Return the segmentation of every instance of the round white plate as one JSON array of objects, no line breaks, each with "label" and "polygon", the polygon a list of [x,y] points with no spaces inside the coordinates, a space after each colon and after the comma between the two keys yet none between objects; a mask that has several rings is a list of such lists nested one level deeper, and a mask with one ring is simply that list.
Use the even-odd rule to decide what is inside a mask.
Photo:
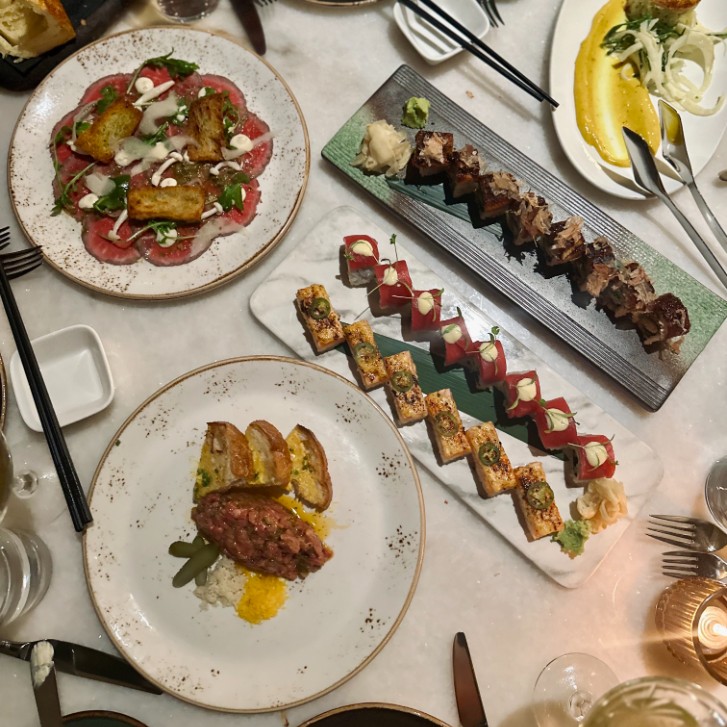
[{"label": "round white plate", "polygon": [[[192,371],[160,389],[136,410],[113,437],[95,473],[90,502],[95,521],[84,536],[84,559],[88,585],[98,616],[120,652],[151,681],[182,700],[224,711],[255,712],[277,710],[307,701],[333,689],[364,667],[389,639],[406,612],[418,579],[424,548],[424,508],[418,477],[411,457],[394,424],[374,402],[355,385],[319,366],[283,357],[251,357],[223,361]],[[170,584],[181,563],[166,552],[172,542],[195,532],[190,515],[194,475],[207,421],[229,420],[243,430],[255,418],[266,418],[286,434],[298,422],[312,429],[326,449],[333,486],[333,502],[327,513],[334,526],[326,541],[335,555],[321,570],[289,585],[287,602],[275,618],[254,626],[238,618],[233,608],[213,607],[202,609],[191,585],[177,590]]]},{"label": "round white plate", "polygon": [[[159,27],[116,34],[83,48],[52,71],[28,100],[14,131],[9,154],[9,186],[16,215],[30,241],[43,247],[47,262],[69,278],[96,291],[126,298],[167,299],[200,293],[227,282],[257,262],[281,240],[298,210],[307,182],[310,163],[309,139],[302,113],[288,86],[272,67],[254,53],[228,39],[201,30],[173,27]],[[54,196],[52,186],[54,172],[49,147],[52,128],[62,116],[76,107],[88,85],[105,75],[133,72],[143,60],[173,51],[175,57],[198,63],[200,73],[212,73],[230,78],[242,89],[250,109],[267,122],[273,135],[273,157],[259,179],[261,194],[256,216],[249,226],[232,235],[217,239],[202,256],[184,265],[165,268],[140,260],[130,265],[113,265],[99,262],[86,251],[81,240],[81,224],[65,213],[51,217]]]},{"label": "round white plate", "polygon": [[[593,17],[607,0],[564,0],[558,16],[551,49],[550,66],[550,93],[561,104],[552,112],[556,133],[566,155],[580,173],[590,182],[604,191],[626,199],[645,199],[648,195],[635,184],[631,169],[608,164],[598,155],[597,151],[584,140],[577,125],[573,89],[575,61],[581,44],[589,33]],[[698,174],[716,151],[727,124],[727,103],[719,112],[711,116],[700,117],[681,110],[684,132],[694,173]],[[727,94],[727,43],[723,42],[715,48],[716,55],[714,77],[704,101],[705,106],[711,106],[719,96]],[[697,10],[699,22],[714,30],[721,30],[727,26],[727,4],[722,0],[702,0]],[[666,190],[671,193],[682,186],[671,167],[657,154],[657,161]],[[651,99],[656,104],[656,96]]]}]

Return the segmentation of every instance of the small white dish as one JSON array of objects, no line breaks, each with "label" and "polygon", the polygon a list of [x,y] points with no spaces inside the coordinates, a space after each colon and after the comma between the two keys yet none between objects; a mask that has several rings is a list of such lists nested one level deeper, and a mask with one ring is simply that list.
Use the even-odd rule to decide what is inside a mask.
[{"label": "small white dish", "polygon": [[[60,425],[65,426],[103,410],[113,399],[114,387],[107,358],[99,336],[94,329],[86,325],[78,324],[51,333],[31,341],[43,378]],[[28,427],[37,432],[41,432],[42,428],[29,385],[17,350],[10,360],[10,379],[21,416]]]},{"label": "small white dish", "polygon": [[[462,50],[461,46],[408,8],[397,2],[394,6],[394,17],[400,29],[415,48],[429,64],[437,64],[454,56]],[[438,6],[480,39],[486,35],[490,28],[490,24],[484,10],[476,0],[439,0]],[[449,25],[422,4],[421,7],[445,25]]]}]

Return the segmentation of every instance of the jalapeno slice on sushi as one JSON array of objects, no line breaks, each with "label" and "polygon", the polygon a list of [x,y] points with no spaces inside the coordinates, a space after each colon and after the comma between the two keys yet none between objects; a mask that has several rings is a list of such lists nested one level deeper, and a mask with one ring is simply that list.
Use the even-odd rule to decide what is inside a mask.
[{"label": "jalapeno slice on sushi", "polygon": [[370,343],[365,341],[361,341],[354,346],[353,353],[354,357],[358,364],[365,365],[373,360],[376,355],[376,348]]},{"label": "jalapeno slice on sushi", "polygon": [[413,375],[409,371],[403,370],[395,372],[391,377],[390,382],[393,389],[400,393],[405,393],[413,387],[414,383]]},{"label": "jalapeno slice on sushi", "polygon": [[554,494],[552,489],[548,483],[544,481],[537,481],[530,485],[526,492],[526,500],[530,506],[537,510],[546,510],[554,501]]},{"label": "jalapeno slice on sushi", "polygon": [[459,424],[454,414],[450,412],[445,411],[437,413],[434,420],[435,429],[444,437],[451,437],[456,435],[459,430]]},{"label": "jalapeno slice on sushi", "polygon": [[321,320],[327,317],[331,311],[331,307],[330,302],[325,298],[321,297],[317,297],[312,299],[308,308],[308,315],[315,320]]},{"label": "jalapeno slice on sushi", "polygon": [[479,447],[477,455],[480,462],[486,466],[492,466],[496,464],[500,461],[501,455],[500,448],[498,444],[494,442],[485,442]]}]

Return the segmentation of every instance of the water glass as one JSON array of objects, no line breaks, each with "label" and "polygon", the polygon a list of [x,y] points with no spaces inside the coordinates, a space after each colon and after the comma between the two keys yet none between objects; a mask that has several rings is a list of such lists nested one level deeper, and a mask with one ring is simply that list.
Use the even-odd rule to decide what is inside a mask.
[{"label": "water glass", "polygon": [[156,5],[161,14],[171,21],[185,23],[197,20],[209,14],[214,11],[220,0],[156,0]]},{"label": "water glass", "polygon": [[50,583],[52,568],[50,552],[44,542],[36,535],[25,532],[0,528],[0,627],[9,624],[35,607],[44,596]]},{"label": "water glass", "polygon": [[665,727],[723,727],[727,722],[727,707],[711,694],[701,687],[688,681],[664,677],[642,677],[618,685],[602,696],[589,712],[583,727]]}]

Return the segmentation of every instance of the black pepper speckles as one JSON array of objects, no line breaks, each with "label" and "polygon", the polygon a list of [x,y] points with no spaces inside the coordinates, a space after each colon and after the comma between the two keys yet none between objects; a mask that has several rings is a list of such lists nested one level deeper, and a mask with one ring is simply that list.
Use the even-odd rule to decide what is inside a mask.
[{"label": "black pepper speckles", "polygon": [[411,532],[406,532],[402,525],[398,525],[394,535],[386,537],[386,546],[393,555],[395,560],[418,552],[420,536],[417,531]]}]

